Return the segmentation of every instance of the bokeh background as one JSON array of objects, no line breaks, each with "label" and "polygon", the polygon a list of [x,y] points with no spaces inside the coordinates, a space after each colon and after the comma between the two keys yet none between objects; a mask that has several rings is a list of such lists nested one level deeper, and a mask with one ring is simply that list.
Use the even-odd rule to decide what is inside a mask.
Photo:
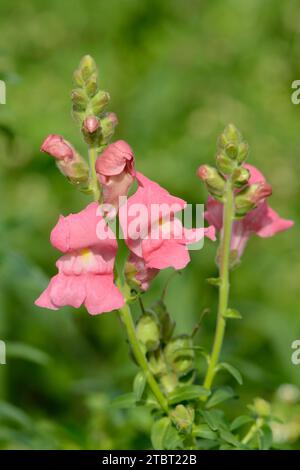
[{"label": "bokeh background", "polygon": [[[84,310],[76,311],[66,308],[58,312],[39,309],[32,304],[55,271],[56,251],[49,245],[49,234],[59,215],[81,210],[88,200],[64,180],[51,158],[39,152],[40,144],[48,133],[60,133],[84,153],[85,148],[77,128],[70,115],[70,94],[73,72],[84,53],[92,54],[98,63],[102,88],[109,91],[112,97],[110,109],[120,117],[116,137],[126,139],[134,149],[138,168],[172,192],[192,203],[205,202],[206,194],[195,174],[198,165],[213,162],[217,136],[228,122],[235,122],[251,145],[251,161],[265,173],[273,187],[272,205],[283,217],[296,219],[295,229],[267,240],[252,238],[238,270],[233,273],[231,305],[241,311],[244,320],[229,324],[223,356],[242,371],[245,384],[237,389],[241,398],[229,404],[228,413],[233,417],[258,395],[270,401],[286,424],[277,426],[275,434],[278,446],[300,448],[300,367],[291,363],[291,341],[300,338],[299,176],[300,172],[299,145],[300,107],[291,103],[291,81],[300,78],[300,3],[296,0],[109,0],[29,0],[25,2],[0,0],[0,79],[5,80],[7,88],[7,105],[0,105],[0,196],[1,214],[0,237],[0,339],[7,341],[7,365],[0,365],[0,447],[39,449],[128,449],[149,447],[148,433],[151,419],[142,409],[122,411],[111,407],[111,398],[130,390],[136,367],[129,361],[127,343],[116,312],[92,318]],[[177,320],[177,332],[190,332],[203,308],[210,307],[212,312],[202,324],[198,337],[204,346],[211,345],[216,305],[216,291],[204,281],[215,274],[215,245],[207,241],[204,250],[192,252],[192,261],[181,276],[174,278],[167,295],[168,309]],[[155,280],[151,292],[144,296],[148,306],[160,293],[170,272],[165,272]],[[217,379],[229,383],[228,375]],[[201,374],[205,365],[199,363]]]}]

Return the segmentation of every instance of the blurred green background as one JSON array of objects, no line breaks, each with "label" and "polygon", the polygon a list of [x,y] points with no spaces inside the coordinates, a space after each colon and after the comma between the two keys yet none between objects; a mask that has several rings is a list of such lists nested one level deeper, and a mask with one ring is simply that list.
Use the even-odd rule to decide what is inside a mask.
[{"label": "blurred green background", "polygon": [[[78,211],[88,203],[87,198],[65,182],[51,158],[39,152],[40,144],[48,133],[60,133],[84,153],[85,148],[77,128],[70,116],[70,94],[73,72],[83,54],[90,53],[98,63],[102,88],[109,91],[112,98],[109,110],[116,112],[120,122],[115,137],[127,140],[135,151],[137,168],[177,195],[193,203],[205,202],[206,194],[195,174],[198,165],[214,161],[216,137],[231,120],[240,128],[251,147],[251,161],[265,173],[274,190],[270,203],[283,217],[296,219],[295,229],[268,240],[253,238],[249,244],[241,265],[233,274],[231,305],[241,311],[244,320],[229,324],[223,356],[242,371],[245,384],[237,389],[241,397],[228,407],[229,416],[236,416],[257,394],[272,401],[277,412],[287,422],[275,432],[278,445],[285,448],[289,440],[294,448],[300,448],[300,407],[299,403],[300,367],[291,364],[291,342],[300,338],[299,176],[300,172],[299,145],[300,107],[291,103],[291,81],[300,78],[300,3],[296,0],[109,0],[29,0],[25,2],[0,0],[0,79],[5,80],[7,88],[7,104],[0,106],[0,201],[1,208],[0,281],[0,339],[7,341],[7,364],[0,367],[0,448],[64,449],[126,449],[150,447],[148,435],[151,418],[144,410],[123,411],[112,409],[111,398],[130,390],[136,367],[129,361],[127,343],[116,313],[91,317],[83,310],[64,309],[58,312],[39,309],[32,304],[54,273],[58,253],[49,245],[49,234],[59,215]],[[204,281],[216,273],[214,261],[216,245],[206,241],[204,250],[192,253],[192,263],[171,283],[166,302],[177,323],[177,332],[190,332],[203,308],[211,307],[212,313],[202,325],[198,338],[206,347],[211,345],[215,315],[216,291]],[[154,281],[152,291],[145,295],[146,306],[159,295],[169,272],[164,272]],[[295,385],[287,389],[277,388],[286,383]],[[231,380],[220,375],[218,382]]]}]

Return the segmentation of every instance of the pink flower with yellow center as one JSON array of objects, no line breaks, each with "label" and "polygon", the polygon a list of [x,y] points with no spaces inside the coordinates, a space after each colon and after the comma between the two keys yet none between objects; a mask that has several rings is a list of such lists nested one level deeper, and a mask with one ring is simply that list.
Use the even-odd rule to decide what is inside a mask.
[{"label": "pink flower with yellow center", "polygon": [[92,203],[79,213],[70,215],[66,217],[60,216],[59,221],[52,231],[51,236],[51,242],[53,246],[65,254],[57,261],[58,274],[53,277],[48,286],[35,303],[37,306],[56,310],[67,305],[77,308],[84,304],[89,313],[94,315],[120,308],[124,303],[123,296],[114,283],[113,272],[115,257],[117,250],[117,244],[113,232],[104,224],[101,216],[97,214],[98,204]]}]

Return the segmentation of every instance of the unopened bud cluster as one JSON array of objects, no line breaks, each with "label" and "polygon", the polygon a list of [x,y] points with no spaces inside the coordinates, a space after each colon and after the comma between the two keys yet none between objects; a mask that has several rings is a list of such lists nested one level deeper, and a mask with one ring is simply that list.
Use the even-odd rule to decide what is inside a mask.
[{"label": "unopened bud cluster", "polygon": [[185,335],[173,336],[175,324],[168,313],[163,302],[159,301],[151,310],[147,310],[139,319],[136,326],[136,335],[147,357],[151,371],[167,394],[181,384],[187,384],[193,381],[195,373],[195,355],[192,337]]},{"label": "unopened bud cluster", "polygon": [[76,87],[72,92],[72,112],[73,116],[80,126],[85,140],[89,145],[98,148],[108,143],[112,136],[115,128],[118,123],[116,114],[104,111],[110,100],[109,94],[99,88],[97,70],[95,62],[91,56],[85,55],[81,61],[78,68],[74,73],[74,80]]},{"label": "unopened bud cluster", "polygon": [[200,166],[197,173],[200,179],[204,182],[209,193],[216,199],[222,202],[227,183],[230,182],[235,193],[235,213],[236,217],[243,217],[250,211],[257,207],[258,204],[271,194],[272,191],[271,186],[263,182],[249,185],[250,172],[244,165],[248,155],[249,149],[247,142],[244,141],[239,131],[233,124],[229,124],[220,136],[217,143],[216,167],[205,165]]}]

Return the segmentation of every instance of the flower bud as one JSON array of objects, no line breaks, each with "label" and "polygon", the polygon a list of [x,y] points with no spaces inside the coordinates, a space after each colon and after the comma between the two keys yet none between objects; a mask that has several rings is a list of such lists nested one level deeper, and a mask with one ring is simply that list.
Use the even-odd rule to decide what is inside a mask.
[{"label": "flower bud", "polygon": [[173,422],[178,430],[180,432],[188,434],[191,432],[194,420],[195,414],[193,409],[189,407],[187,407],[181,404],[178,404],[171,412],[171,418]]},{"label": "flower bud", "polygon": [[233,171],[236,166],[235,162],[230,158],[223,153],[221,153],[216,156],[216,165],[219,172],[225,174],[225,175],[229,175],[232,174]]},{"label": "flower bud", "polygon": [[236,188],[240,188],[247,184],[250,177],[250,171],[243,167],[237,167],[234,171],[232,175],[232,181],[234,185]]},{"label": "flower bud", "polygon": [[191,338],[187,335],[181,335],[171,340],[166,346],[164,350],[165,356],[167,362],[174,371],[179,377],[186,374],[194,368],[194,364],[195,354],[193,348],[193,343]]},{"label": "flower bud", "polygon": [[74,111],[85,111],[88,102],[88,98],[86,94],[83,89],[79,88],[75,88],[77,89],[72,90],[71,97],[73,103],[73,107]]},{"label": "flower bud", "polygon": [[96,72],[92,74],[86,82],[85,84],[85,88],[86,92],[89,97],[93,97],[97,92],[98,90],[98,79],[97,74]]},{"label": "flower bud", "polygon": [[238,163],[242,163],[247,159],[249,151],[249,146],[247,142],[241,142],[238,147],[238,152],[237,159]]},{"label": "flower bud", "polygon": [[153,314],[149,312],[142,315],[138,321],[136,328],[136,336],[140,343],[144,345],[147,351],[155,351],[159,347],[160,341],[159,342],[160,335],[159,326],[156,318]]},{"label": "flower bud", "polygon": [[228,124],[225,128],[223,132],[220,136],[218,140],[218,143],[219,147],[225,149],[228,145],[232,144],[237,145],[241,142],[241,137],[240,133],[236,127],[232,124]]},{"label": "flower bud", "polygon": [[238,193],[235,199],[236,216],[241,217],[245,215],[252,210],[267,197],[269,197],[272,193],[272,186],[265,182],[256,183],[249,186],[243,190]]},{"label": "flower bud", "polygon": [[157,351],[153,351],[149,353],[149,356],[148,361],[151,372],[156,376],[161,376],[166,374],[167,372],[167,368],[166,364],[164,360],[164,357],[160,349],[155,350]]},{"label": "flower bud", "polygon": [[167,311],[166,306],[162,300],[159,300],[152,308],[159,320],[161,327],[161,340],[165,343],[167,343],[170,339],[171,338],[175,328],[175,322]]},{"label": "flower bud", "polygon": [[54,134],[50,134],[44,141],[41,146],[40,151],[47,153],[53,157],[58,160],[64,160],[66,161],[74,159],[75,151],[71,144],[62,137],[62,136]]},{"label": "flower bud", "polygon": [[116,127],[118,123],[117,115],[113,112],[109,112],[104,115],[104,117],[101,117],[101,143],[102,145],[108,143],[111,138],[113,135]]},{"label": "flower bud", "polygon": [[223,195],[225,187],[225,180],[221,174],[215,168],[208,165],[201,165],[198,169],[197,174],[200,179],[205,183],[208,190],[210,194],[217,197],[221,197]]},{"label": "flower bud", "polygon": [[89,55],[85,55],[81,60],[79,65],[79,69],[81,73],[81,75],[84,81],[87,81],[92,74],[97,73],[96,64],[93,58]]},{"label": "flower bud", "polygon": [[252,406],[253,410],[255,411],[257,415],[262,417],[266,417],[270,416],[271,412],[271,407],[270,403],[259,397],[258,397],[254,399],[254,406]]},{"label": "flower bud", "polygon": [[83,127],[84,131],[90,134],[95,133],[99,127],[100,126],[100,122],[98,118],[92,115],[86,118],[83,123]]},{"label": "flower bud", "polygon": [[90,145],[94,145],[96,148],[98,145],[101,131],[100,124],[100,120],[95,116],[91,115],[87,117],[86,117],[83,122],[82,129],[81,129],[85,142]]},{"label": "flower bud", "polygon": [[110,99],[110,94],[102,90],[99,90],[94,97],[90,100],[88,108],[88,112],[97,116],[101,116],[100,115],[108,103]]},{"label": "flower bud", "polygon": [[87,182],[89,175],[89,169],[87,164],[83,158],[77,153],[71,144],[60,136],[59,135],[51,134],[46,138],[41,147],[41,151],[47,153],[56,159],[57,165],[62,174],[68,178],[71,183],[76,184]]}]

